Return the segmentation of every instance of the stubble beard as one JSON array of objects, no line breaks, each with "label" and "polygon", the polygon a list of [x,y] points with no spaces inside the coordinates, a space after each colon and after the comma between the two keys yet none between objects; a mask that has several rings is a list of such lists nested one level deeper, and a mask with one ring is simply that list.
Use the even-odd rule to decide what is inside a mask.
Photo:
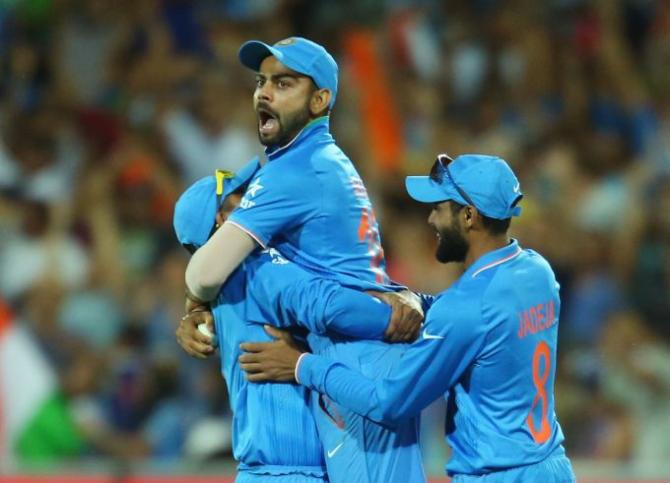
[{"label": "stubble beard", "polygon": [[439,231],[440,239],[435,255],[437,260],[442,263],[458,262],[460,263],[464,262],[469,248],[467,241],[456,226],[452,226]]},{"label": "stubble beard", "polygon": [[259,142],[266,147],[271,146],[284,146],[294,139],[310,120],[311,114],[307,100],[302,109],[284,116],[277,116],[277,121],[279,125],[279,131],[273,136],[264,138],[261,134],[260,129],[258,131]]}]

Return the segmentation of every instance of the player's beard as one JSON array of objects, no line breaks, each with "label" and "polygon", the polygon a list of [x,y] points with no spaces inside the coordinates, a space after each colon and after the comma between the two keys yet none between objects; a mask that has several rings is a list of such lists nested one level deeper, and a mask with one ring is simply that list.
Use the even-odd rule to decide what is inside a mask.
[{"label": "player's beard", "polygon": [[439,243],[436,252],[436,258],[440,263],[459,262],[464,262],[469,247],[467,241],[460,231],[458,226],[454,223],[452,226],[439,230]]},{"label": "player's beard", "polygon": [[308,98],[303,107],[293,112],[282,115],[270,110],[266,105],[259,104],[259,107],[263,107],[274,115],[279,127],[278,132],[271,136],[263,136],[259,129],[258,134],[259,142],[265,146],[284,146],[297,136],[297,135],[310,120],[311,113],[309,107],[309,100]]}]

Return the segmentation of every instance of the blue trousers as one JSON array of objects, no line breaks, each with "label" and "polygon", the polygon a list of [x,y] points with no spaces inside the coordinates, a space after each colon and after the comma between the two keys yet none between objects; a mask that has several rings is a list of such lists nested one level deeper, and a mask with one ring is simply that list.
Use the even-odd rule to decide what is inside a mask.
[{"label": "blue trousers", "polygon": [[452,483],[525,483],[530,482],[553,483],[576,483],[576,478],[570,460],[563,454],[552,456],[538,463],[491,473],[484,475],[463,475],[461,474],[452,476]]}]

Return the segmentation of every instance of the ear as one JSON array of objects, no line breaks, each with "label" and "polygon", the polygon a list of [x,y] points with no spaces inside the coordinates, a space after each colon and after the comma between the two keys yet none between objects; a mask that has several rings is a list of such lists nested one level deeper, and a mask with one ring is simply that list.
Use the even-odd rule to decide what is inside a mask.
[{"label": "ear", "polygon": [[469,205],[464,207],[462,211],[463,215],[464,226],[468,229],[472,229],[475,225],[475,221],[478,217],[478,210],[473,206]]},{"label": "ear", "polygon": [[316,89],[312,94],[310,102],[310,110],[312,115],[316,115],[324,111],[327,111],[331,98],[331,91],[328,89]]}]

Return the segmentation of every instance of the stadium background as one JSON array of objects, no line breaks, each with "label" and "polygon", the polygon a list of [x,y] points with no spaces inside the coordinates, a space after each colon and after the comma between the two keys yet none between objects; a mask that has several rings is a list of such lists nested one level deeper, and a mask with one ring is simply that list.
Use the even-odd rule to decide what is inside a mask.
[{"label": "stadium background", "polygon": [[[170,207],[187,184],[217,168],[234,169],[259,151],[251,102],[254,76],[237,65],[236,50],[245,39],[256,38],[273,42],[297,33],[325,44],[340,62],[340,90],[331,123],[333,134],[361,172],[375,204],[392,277],[417,289],[435,293],[449,284],[458,273],[433,261],[434,236],[426,226],[427,209],[409,201],[403,189],[403,175],[426,172],[438,151],[497,153],[514,165],[526,194],[523,217],[512,225],[515,236],[550,259],[562,285],[561,335],[556,388],[557,410],[580,481],[661,481],[670,476],[670,33],[670,2],[659,0],[302,1],[298,0],[0,0],[0,377],[0,481],[32,481],[35,475],[61,475],[50,481],[169,481],[166,475],[233,475],[226,393],[215,361],[190,360],[174,342],[174,326],[182,313],[185,252],[174,242]],[[439,478],[449,450],[443,441],[443,405],[439,401],[424,413],[422,434],[427,471]],[[31,425],[42,401],[51,401],[51,424]],[[12,352],[9,342],[17,332],[28,349]],[[19,422],[9,420],[22,408]]]}]

